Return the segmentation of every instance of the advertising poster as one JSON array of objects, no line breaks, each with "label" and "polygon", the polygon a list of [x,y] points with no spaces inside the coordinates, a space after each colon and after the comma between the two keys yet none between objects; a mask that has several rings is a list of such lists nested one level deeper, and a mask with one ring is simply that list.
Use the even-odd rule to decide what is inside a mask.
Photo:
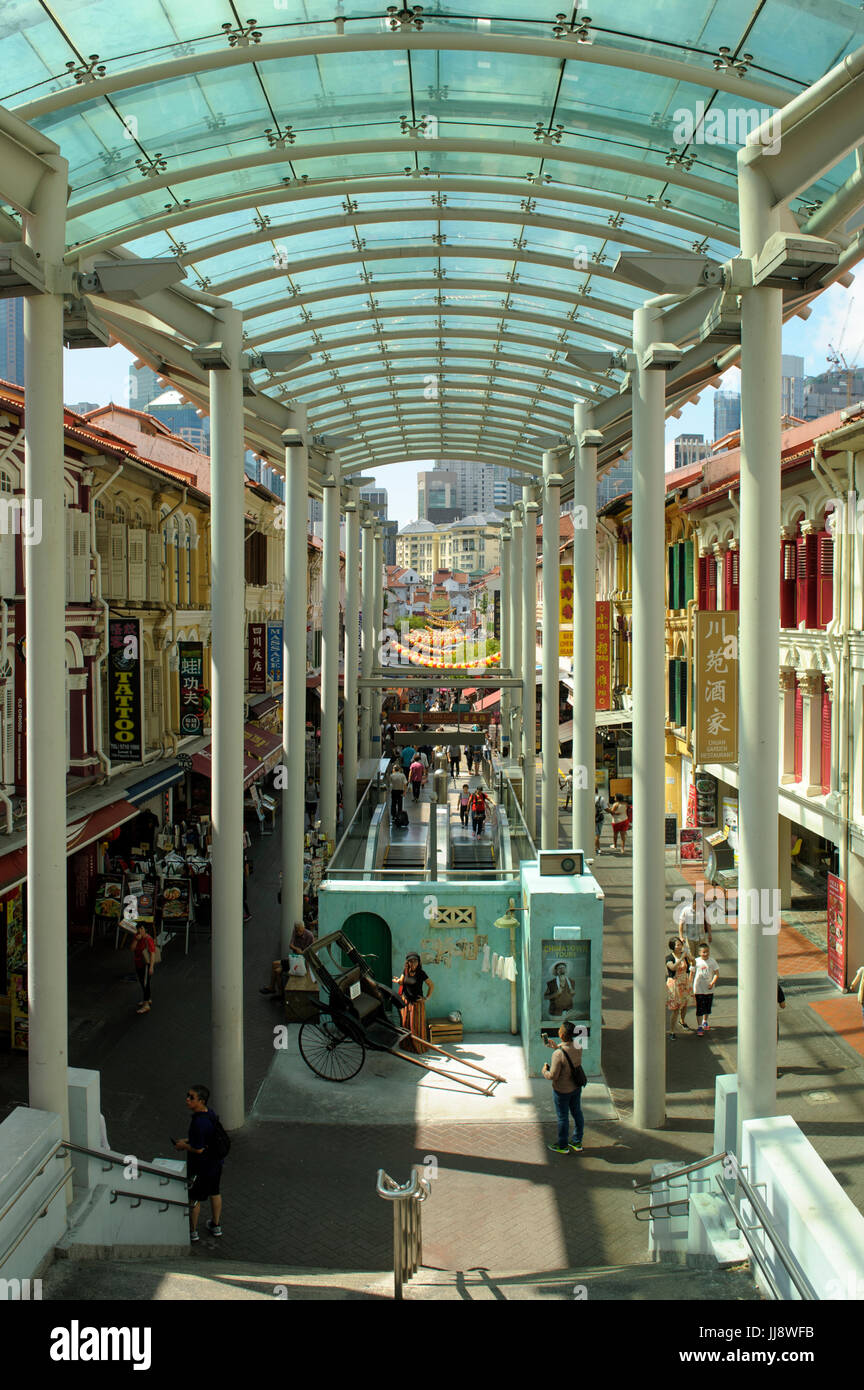
[{"label": "advertising poster", "polygon": [[679,833],[680,847],[680,861],[702,861],[702,832],[697,828],[681,828]]},{"label": "advertising poster", "polygon": [[179,652],[180,712],[180,732],[184,735],[202,735],[204,726],[203,719],[203,644],[199,642],[179,642]]},{"label": "advertising poster", "polygon": [[281,682],[283,678],[282,670],[283,652],[283,624],[269,623],[267,627],[267,676],[270,681]]},{"label": "advertising poster", "polygon": [[845,881],[830,873],[827,878],[827,968],[830,980],[840,989],[844,989],[846,984],[846,885]]},{"label": "advertising poster", "polygon": [[734,853],[734,864],[738,865],[738,801],[736,797],[723,796],[721,800],[721,816],[720,825],[728,831],[727,840]]},{"label": "advertising poster", "polygon": [[143,756],[142,741],[142,666],[140,650],[140,622],[136,619],[111,619],[109,624],[108,691],[109,735],[109,755],[112,762],[140,762]]},{"label": "advertising poster", "polygon": [[189,919],[190,911],[190,884],[188,879],[172,878],[166,878],[163,892],[162,923],[164,927],[184,923]]},{"label": "advertising poster", "polygon": [[248,628],[248,693],[266,693],[266,659],[265,654],[266,624],[258,623],[249,623]]},{"label": "advertising poster", "polygon": [[738,612],[723,612],[696,612],[695,617],[695,663],[696,715],[694,731],[694,763],[738,763]]},{"label": "advertising poster", "polygon": [[500,590],[495,590],[493,597],[493,638],[500,641],[501,633],[501,595]]},{"label": "advertising poster", "polygon": [[123,875],[102,875],[97,880],[93,911],[95,918],[105,921],[118,921],[122,915],[123,895]]},{"label": "advertising poster", "polygon": [[564,657],[572,657],[574,653],[574,636],[572,628],[562,628],[559,629],[559,656]]},{"label": "advertising poster", "polygon": [[13,1050],[26,1051],[28,1047],[29,1029],[29,1016],[26,975],[22,973],[12,973],[9,979],[9,993],[11,1036],[11,1046]]},{"label": "advertising poster", "polygon": [[591,941],[566,941],[544,940],[541,944],[541,978],[543,990],[542,1024],[560,1023],[567,1019],[574,1021],[588,1022],[590,1018],[590,983]]},{"label": "advertising poster", "polygon": [[612,706],[611,635],[611,603],[607,601],[596,601],[596,653],[595,710],[610,710]]}]

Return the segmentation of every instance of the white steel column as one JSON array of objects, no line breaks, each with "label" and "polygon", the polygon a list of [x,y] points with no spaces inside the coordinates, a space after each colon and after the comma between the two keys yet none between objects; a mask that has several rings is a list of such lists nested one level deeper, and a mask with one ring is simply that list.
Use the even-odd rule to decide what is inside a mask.
[{"label": "white steel column", "polygon": [[542,556],[543,611],[542,634],[542,682],[541,845],[543,849],[555,850],[558,846],[559,668],[559,585],[560,485],[563,480],[557,472],[557,455],[552,452],[543,452],[543,523]]},{"label": "white steel column", "polygon": [[[780,503],[781,424],[778,410],[765,407],[779,398],[781,375],[782,292],[779,288],[745,288],[742,297],[739,678],[739,799],[738,1134],[744,1121],[776,1113],[776,1010],[778,906],[778,768],[779,710],[776,687],[779,665]],[[739,157],[738,178],[742,255],[754,259],[778,224],[769,191],[758,170],[746,161],[755,151],[746,146]]]},{"label": "white steel column", "polygon": [[644,369],[642,355],[655,338],[660,338],[657,309],[647,306],[634,312],[633,340],[637,363],[633,376],[633,708],[633,1003],[634,1025],[634,1125],[640,1129],[661,1128],[665,1119],[665,863],[664,840],[665,713],[663,652],[665,636],[665,482],[664,477],[665,371]]},{"label": "white steel column", "polygon": [[[372,675],[374,656],[372,631],[374,610],[373,523],[364,507],[361,523],[361,577],[362,633],[361,676],[367,680]],[[371,757],[371,713],[373,702],[373,693],[370,686],[364,685],[361,692],[360,717],[360,757],[364,759]]]},{"label": "white steel column", "polygon": [[359,603],[359,578],[358,565],[359,539],[358,488],[345,488],[346,539],[345,544],[345,620],[343,664],[344,670],[343,737],[343,831],[348,827],[356,809],[356,790],[359,722],[358,699]]},{"label": "white steel column", "polygon": [[283,660],[283,768],[281,949],[283,956],[287,956],[294,925],[302,920],[303,900],[303,861],[305,818],[305,761],[306,677],[308,455],[306,441],[306,423],[304,418],[301,424],[303,442],[297,445],[293,430],[284,434],[286,486],[284,641]]},{"label": "white steel column", "polygon": [[536,742],[536,549],[538,504],[534,499],[534,486],[524,486],[523,492],[522,633],[522,670],[523,678],[522,701],[522,742],[523,760],[524,814],[527,827],[532,839],[536,841]]},{"label": "white steel column", "polygon": [[[511,512],[511,530],[512,536],[511,553],[510,608],[510,649],[512,673],[514,678],[522,678],[522,591],[523,531],[521,513],[521,504],[516,503]],[[510,711],[511,759],[519,760],[522,748],[522,691],[521,687],[511,687]]]},{"label": "white steel column", "polygon": [[[373,547],[372,552],[374,605],[372,621],[372,643],[373,665],[380,665],[379,653],[382,627],[383,591],[383,533],[379,526],[373,526]],[[379,685],[373,692],[370,717],[371,724],[370,733],[371,757],[380,758],[382,753],[381,726],[382,689]]]},{"label": "white steel column", "polygon": [[[500,562],[500,669],[509,670],[512,650],[510,597],[511,591],[511,534],[508,526],[504,526],[501,533]],[[510,691],[502,689],[499,703],[500,727],[499,754],[502,750],[504,739],[509,742],[510,718]]]},{"label": "white steel column", "polygon": [[574,533],[573,556],[574,593],[573,736],[572,846],[582,849],[588,859],[594,854],[596,731],[595,707],[596,703],[595,655],[596,643],[596,445],[588,442],[592,434],[593,411],[581,402],[574,402],[574,427],[577,438],[574,473]]},{"label": "white steel column", "polygon": [[335,840],[337,813],[339,661],[339,582],[340,494],[337,476],[325,480],[323,491],[323,558],[322,581],[323,594],[321,681],[321,725],[319,785],[320,789],[319,815],[323,834],[331,841]]},{"label": "white steel column", "polygon": [[244,572],[244,460],[242,370],[242,321],[240,311],[227,308],[219,312],[223,347],[229,368],[210,371],[211,444],[212,774],[213,874],[211,967],[212,971],[212,1086],[225,1129],[239,1129],[245,1118],[243,1012],[243,909],[244,669],[238,655],[244,648],[245,593],[239,578]]},{"label": "white steel column", "polygon": [[25,381],[25,517],[22,525],[26,605],[27,831],[27,890],[29,1038],[29,1106],[61,1115],[62,1137],[68,1137],[68,1037],[66,843],[66,737],[63,367],[62,351],[63,295],[51,292],[51,277],[62,268],[68,167],[67,161],[48,154],[42,156],[46,169],[24,221],[24,240],[41,259],[50,290],[24,299]]}]

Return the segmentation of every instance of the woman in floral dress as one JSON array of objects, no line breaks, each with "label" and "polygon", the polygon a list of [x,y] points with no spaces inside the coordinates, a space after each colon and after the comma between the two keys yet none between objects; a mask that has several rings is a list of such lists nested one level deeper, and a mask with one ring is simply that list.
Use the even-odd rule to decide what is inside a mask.
[{"label": "woman in floral dress", "polygon": [[669,952],[666,958],[667,978],[666,982],[667,994],[667,1007],[670,1015],[669,1038],[673,1041],[677,1035],[678,1023],[684,1031],[692,1031],[685,1021],[687,1009],[692,1001],[692,995],[689,983],[689,974],[692,962],[680,938],[670,938],[668,942]]}]

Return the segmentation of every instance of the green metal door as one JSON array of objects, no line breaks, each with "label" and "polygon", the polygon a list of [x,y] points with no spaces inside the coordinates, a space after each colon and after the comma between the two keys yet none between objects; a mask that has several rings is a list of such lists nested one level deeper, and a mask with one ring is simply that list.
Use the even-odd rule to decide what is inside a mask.
[{"label": "green metal door", "polygon": [[341,929],[356,948],[366,957],[376,979],[383,984],[390,984],[393,975],[392,964],[392,940],[389,926],[379,915],[370,913],[355,913],[348,917]]}]

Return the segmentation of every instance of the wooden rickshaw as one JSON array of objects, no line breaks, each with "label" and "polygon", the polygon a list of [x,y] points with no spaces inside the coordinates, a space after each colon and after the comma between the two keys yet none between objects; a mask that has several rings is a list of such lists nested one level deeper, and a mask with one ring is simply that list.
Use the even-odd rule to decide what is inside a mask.
[{"label": "wooden rickshaw", "polygon": [[[504,1078],[413,1035],[401,1023],[400,1012],[405,1002],[389,985],[376,981],[369,963],[342,931],[327,934],[302,952],[319,988],[319,998],[315,1002],[318,1018],[304,1022],[299,1033],[299,1050],[309,1069],[326,1081],[343,1082],[355,1077],[363,1066],[367,1051],[389,1052],[428,1071],[436,1072],[488,1096]],[[484,1084],[433,1064],[424,1056],[401,1049],[408,1040],[421,1042],[425,1050],[488,1078]],[[338,960],[335,951],[339,950],[344,962]]]}]

